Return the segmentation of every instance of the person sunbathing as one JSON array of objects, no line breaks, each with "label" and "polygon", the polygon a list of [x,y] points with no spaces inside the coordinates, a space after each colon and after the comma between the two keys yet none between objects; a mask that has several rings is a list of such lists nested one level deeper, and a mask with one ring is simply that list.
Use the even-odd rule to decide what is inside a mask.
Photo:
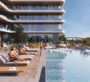
[{"label": "person sunbathing", "polygon": [[19,54],[22,55],[30,55],[28,54],[32,55],[35,55],[35,53],[32,53],[26,50],[24,46],[20,46],[19,49]]},{"label": "person sunbathing", "polygon": [[21,61],[25,61],[27,59],[19,57],[17,53],[18,52],[16,52],[14,47],[13,46],[8,54],[9,58],[9,61],[20,60]]}]

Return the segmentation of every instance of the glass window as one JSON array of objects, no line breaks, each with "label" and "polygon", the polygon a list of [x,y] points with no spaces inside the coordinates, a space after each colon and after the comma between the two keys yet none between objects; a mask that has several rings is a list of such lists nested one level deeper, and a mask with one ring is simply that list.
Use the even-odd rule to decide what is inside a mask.
[{"label": "glass window", "polygon": [[46,25],[47,24],[40,25],[34,24],[36,25],[22,25],[24,29],[24,31],[32,31],[30,32],[37,31],[44,31],[42,32],[47,31],[58,31],[62,30],[58,27],[61,25],[57,24],[59,25],[50,24]]}]

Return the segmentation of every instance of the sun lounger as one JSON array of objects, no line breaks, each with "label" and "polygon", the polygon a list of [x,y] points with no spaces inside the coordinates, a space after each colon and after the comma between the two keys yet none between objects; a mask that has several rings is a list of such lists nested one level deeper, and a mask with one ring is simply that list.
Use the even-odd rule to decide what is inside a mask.
[{"label": "sun lounger", "polygon": [[35,55],[19,55],[19,57],[26,58],[27,59],[31,59],[32,60],[33,59]]},{"label": "sun lounger", "polygon": [[2,55],[0,55],[0,73],[5,73],[12,72],[10,73],[15,72],[16,72],[16,73],[24,71],[25,67],[29,65],[28,64],[31,62],[29,61],[21,61],[9,62],[7,57],[6,57]]},{"label": "sun lounger", "polygon": [[37,48],[30,48],[26,46],[25,45],[25,49],[28,51],[33,52],[38,52],[40,50]]}]

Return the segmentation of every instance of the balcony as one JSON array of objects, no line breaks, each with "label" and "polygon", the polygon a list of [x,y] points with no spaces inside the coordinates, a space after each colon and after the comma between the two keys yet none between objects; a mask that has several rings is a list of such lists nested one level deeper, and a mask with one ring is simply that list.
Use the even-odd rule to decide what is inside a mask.
[{"label": "balcony", "polygon": [[4,28],[0,28],[0,32],[3,33],[15,33],[15,31],[12,31],[8,29]]},{"label": "balcony", "polygon": [[12,10],[10,9],[5,5],[1,2],[0,3],[0,12],[3,12],[4,14],[8,14],[21,15],[63,15],[65,13],[64,9],[56,10],[48,9],[50,10],[29,10],[31,9],[25,10],[26,9],[20,10]]},{"label": "balcony", "polygon": [[63,32],[59,31],[24,31],[24,33],[31,34],[63,34]]},{"label": "balcony", "polygon": [[63,24],[64,22],[64,20],[11,20],[2,15],[0,15],[0,23],[6,23],[19,24]]},{"label": "balcony", "polygon": [[7,14],[11,15],[9,14],[16,15],[62,15],[60,16],[64,15],[65,11],[63,10],[16,10],[10,11],[10,12],[3,9],[0,9],[0,12],[4,12],[2,13]]},{"label": "balcony", "polygon": [[5,0],[6,4],[8,1],[8,3],[18,5],[38,5],[36,4],[42,5],[40,4],[49,5],[59,5],[63,6],[63,5],[65,1],[66,0]]}]

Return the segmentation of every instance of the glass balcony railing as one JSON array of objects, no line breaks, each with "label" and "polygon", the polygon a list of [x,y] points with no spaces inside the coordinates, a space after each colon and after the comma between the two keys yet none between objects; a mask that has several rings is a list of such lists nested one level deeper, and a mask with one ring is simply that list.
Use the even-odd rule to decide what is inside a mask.
[{"label": "glass balcony railing", "polygon": [[42,6],[17,6],[17,9],[24,10],[61,10],[63,8],[60,6],[44,6],[40,5]]},{"label": "glass balcony railing", "polygon": [[57,15],[48,15],[44,16],[46,15],[40,15],[42,16],[35,15],[37,16],[21,16],[17,19],[20,20],[62,20],[62,17]]}]

